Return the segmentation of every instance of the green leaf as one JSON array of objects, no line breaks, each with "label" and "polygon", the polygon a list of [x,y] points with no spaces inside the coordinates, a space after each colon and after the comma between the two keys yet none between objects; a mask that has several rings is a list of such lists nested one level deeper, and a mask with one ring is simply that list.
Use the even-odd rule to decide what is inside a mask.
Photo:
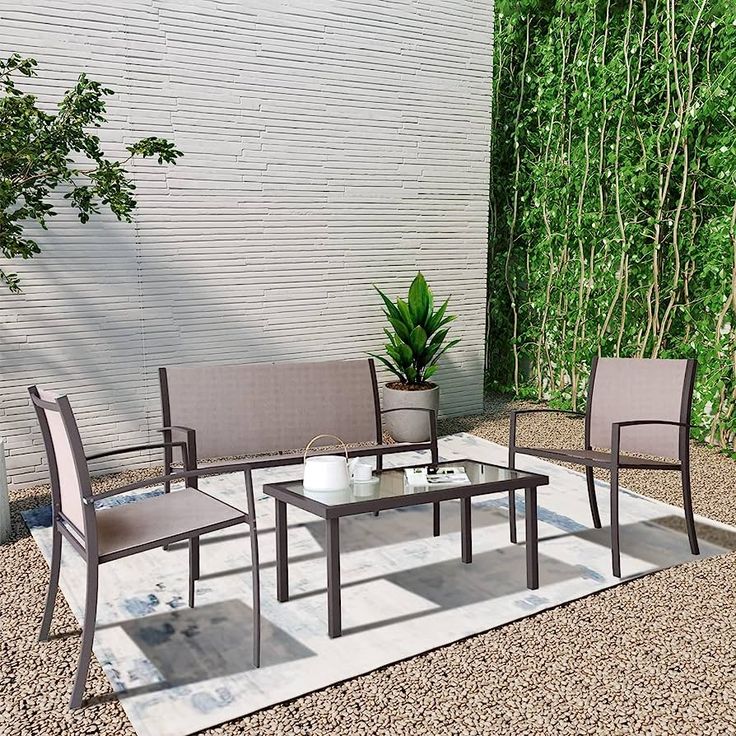
[{"label": "green leaf", "polygon": [[400,319],[408,326],[411,331],[415,325],[415,324],[411,315],[408,305],[405,301],[398,297],[397,302],[397,307],[399,311],[400,315]]},{"label": "green leaf", "polygon": [[391,372],[395,375],[403,382],[407,381],[404,373],[402,373],[400,369],[383,357],[377,354],[369,353],[369,355],[379,361]]},{"label": "green leaf", "polygon": [[460,339],[459,338],[451,341],[440,350],[432,359],[433,365],[436,364],[439,359],[445,352],[453,347],[459,343]]},{"label": "green leaf", "polygon": [[438,329],[441,324],[449,302],[448,298],[440,307],[437,311],[428,318],[426,329],[428,336],[430,336]]},{"label": "green leaf", "polygon": [[394,328],[399,338],[404,342],[408,342],[411,331],[411,326],[407,326],[402,319],[389,318],[389,321]]},{"label": "green leaf", "polygon": [[403,368],[405,368],[413,362],[413,354],[411,348],[406,344],[397,340],[397,347],[399,359],[399,365]]},{"label": "green leaf", "polygon": [[433,375],[435,374],[439,367],[435,364],[430,366],[425,369],[424,374],[424,379],[427,380]]},{"label": "green leaf", "polygon": [[410,287],[408,297],[408,305],[412,320],[415,325],[423,325],[427,318],[430,302],[427,284],[421,272],[417,274]]},{"label": "green leaf", "polygon": [[387,311],[389,319],[396,319],[400,320],[401,316],[397,308],[394,304],[378,287],[374,285],[374,289],[378,292],[383,301]]},{"label": "green leaf", "polygon": [[412,331],[409,336],[409,345],[415,356],[421,354],[425,347],[427,342],[427,336],[423,328],[418,324]]}]

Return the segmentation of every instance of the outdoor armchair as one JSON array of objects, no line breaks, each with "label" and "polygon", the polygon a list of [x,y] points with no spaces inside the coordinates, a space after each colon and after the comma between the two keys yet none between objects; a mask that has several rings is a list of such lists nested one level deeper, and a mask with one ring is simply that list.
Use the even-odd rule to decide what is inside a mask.
[{"label": "outdoor armchair", "polygon": [[[70,704],[72,710],[81,706],[92,649],[97,609],[98,569],[100,564],[184,540],[189,541],[189,606],[194,607],[195,580],[199,578],[199,537],[203,534],[245,523],[250,527],[253,591],[253,664],[260,666],[260,609],[258,549],[253,487],[249,468],[243,464],[190,470],[186,442],[170,442],[117,449],[85,456],[77,424],[68,398],[32,386],[29,391],[39,421],[47,455],[52,493],[52,550],[50,578],[39,640],[47,641],[58,587],[63,536],[86,563],[86,594],[80,653]],[[88,462],[94,459],[147,449],[158,449],[165,445],[181,450],[184,469],[178,473],[145,479],[96,494],[92,492]],[[97,508],[101,500],[152,485],[194,479],[202,475],[215,475],[244,471],[247,513],[190,486],[174,492],[133,499],[123,504]]]},{"label": "outdoor armchair", "polygon": [[[511,411],[508,467],[514,468],[516,454],[524,454],[585,466],[588,495],[594,527],[600,528],[601,524],[595,492],[594,467],[607,468],[611,471],[610,495],[612,568],[615,576],[621,577],[619,528],[619,472],[621,468],[647,470],[679,470],[681,474],[685,518],[691,553],[699,554],[691,497],[689,435],[696,360],[633,359],[627,358],[594,358],[591,369],[586,412],[561,412],[585,418],[584,449],[563,449],[518,446],[516,439],[517,419],[520,415],[560,411],[553,409],[531,409]],[[511,491],[509,495],[511,541],[516,543],[515,492]],[[660,459],[640,456],[655,456]]]}]

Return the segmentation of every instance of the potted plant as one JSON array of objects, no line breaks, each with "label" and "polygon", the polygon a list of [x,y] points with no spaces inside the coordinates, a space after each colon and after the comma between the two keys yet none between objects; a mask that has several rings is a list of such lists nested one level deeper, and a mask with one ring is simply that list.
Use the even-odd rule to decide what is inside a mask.
[{"label": "potted plant", "polygon": [[[384,313],[393,329],[383,328],[389,340],[385,345],[387,357],[371,354],[399,379],[388,383],[383,389],[383,409],[439,409],[439,387],[429,380],[437,371],[440,357],[448,350],[458,343],[459,338],[445,342],[450,329],[446,326],[456,318],[447,314],[448,299],[438,309],[434,309],[433,295],[421,272],[413,279],[406,300],[400,298],[394,303],[378,287],[373,285],[385,304]],[[385,427],[394,440],[401,442],[422,442],[429,439],[430,431],[428,417],[425,412],[413,411],[396,411],[385,414]]]}]

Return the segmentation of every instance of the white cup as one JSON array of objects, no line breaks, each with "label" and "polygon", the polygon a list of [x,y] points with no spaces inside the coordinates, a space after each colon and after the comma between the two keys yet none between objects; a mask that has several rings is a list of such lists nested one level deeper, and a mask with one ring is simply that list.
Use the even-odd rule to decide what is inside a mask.
[{"label": "white cup", "polygon": [[373,473],[372,466],[366,463],[357,462],[352,468],[353,480],[356,482],[365,482],[373,480]]}]

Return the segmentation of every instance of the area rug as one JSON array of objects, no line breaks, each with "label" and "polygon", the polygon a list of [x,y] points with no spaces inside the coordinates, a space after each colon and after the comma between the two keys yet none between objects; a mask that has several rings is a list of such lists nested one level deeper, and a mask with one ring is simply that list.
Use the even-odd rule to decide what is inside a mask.
[{"label": "area rug", "polygon": [[[343,637],[330,640],[327,635],[323,521],[297,509],[289,508],[290,601],[278,604],[275,593],[274,506],[260,491],[262,483],[299,477],[301,468],[271,469],[255,473],[262,571],[263,657],[261,669],[251,668],[250,560],[247,533],[226,530],[203,539],[196,609],[186,607],[187,553],[185,544],[105,564],[101,569],[99,612],[94,651],[139,736],[184,736],[309,692],[619,584],[611,573],[608,520],[608,485],[596,483],[604,529],[592,529],[584,476],[536,458],[518,457],[519,468],[549,475],[550,485],[539,490],[540,588],[533,592],[526,588],[524,545],[510,545],[505,494],[474,499],[473,563],[460,563],[459,502],[442,504],[442,536],[432,537],[431,505],[346,518],[341,522]],[[681,510],[622,489],[621,508],[622,566],[625,580],[695,559],[690,555]],[[440,439],[442,459],[470,458],[505,465],[507,449],[465,433]],[[84,593],[84,565],[65,541],[61,578],[62,592],[81,621]],[[702,559],[735,548],[736,530],[699,517]],[[243,507],[242,475],[203,479],[202,489]],[[50,555],[50,509],[45,506],[25,514],[26,522],[47,561]],[[419,452],[391,457],[391,465],[409,465],[427,460]],[[519,534],[523,543],[523,493],[518,493]]]}]

